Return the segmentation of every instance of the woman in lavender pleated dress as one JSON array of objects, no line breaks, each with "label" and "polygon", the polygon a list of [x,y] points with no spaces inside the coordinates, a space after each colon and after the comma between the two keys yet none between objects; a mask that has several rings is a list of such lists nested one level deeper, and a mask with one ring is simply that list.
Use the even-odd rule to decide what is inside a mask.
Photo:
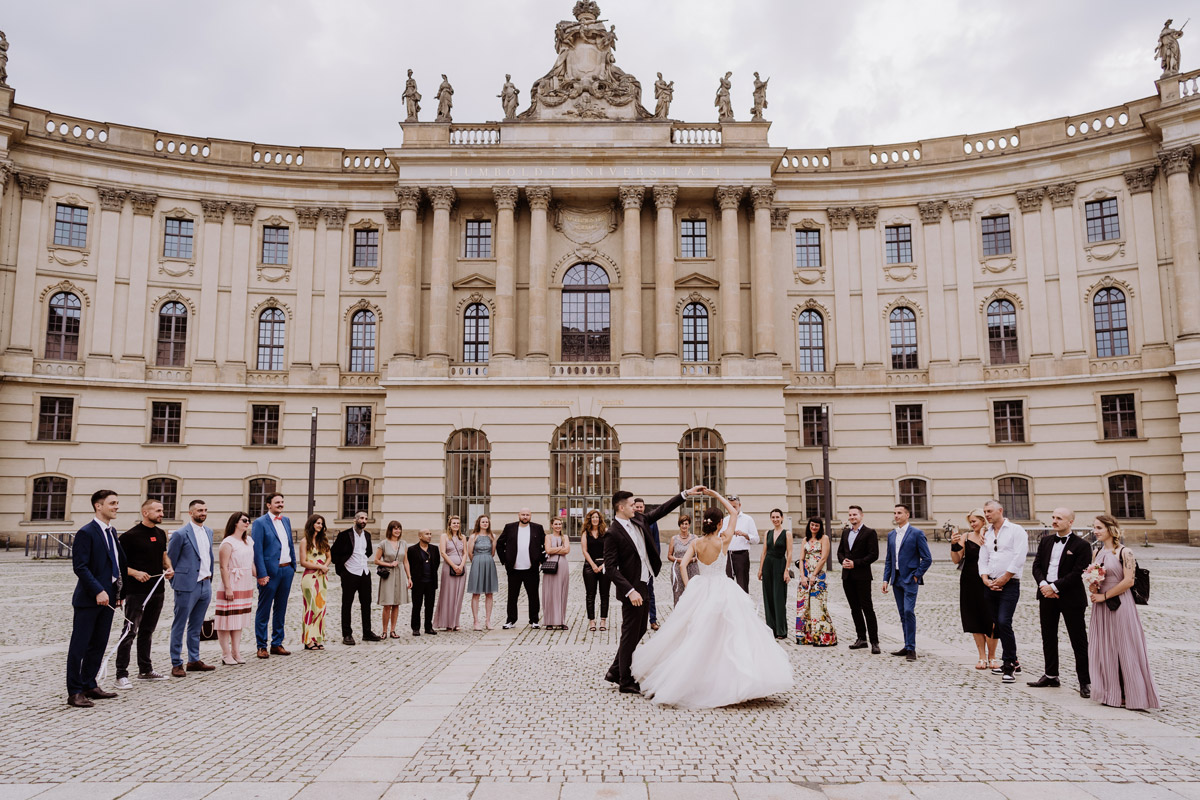
[{"label": "woman in lavender pleated dress", "polygon": [[440,588],[432,627],[452,631],[458,631],[467,582],[466,559],[466,538],[462,532],[461,518],[456,515],[449,518],[448,523],[449,530],[441,536],[441,547],[442,567],[440,579]]},{"label": "woman in lavender pleated dress", "polygon": [[544,625],[547,629],[567,630],[565,622],[569,585],[569,565],[567,557],[570,551],[570,541],[563,533],[563,523],[561,518],[555,517],[551,522],[551,531],[546,538],[545,549],[547,556],[547,563],[554,562],[558,564],[557,570],[553,572],[543,571],[542,584],[543,619]]},{"label": "woman in lavender pleated dress", "polygon": [[1121,544],[1123,535],[1114,517],[1102,515],[1094,519],[1094,533],[1101,546],[1092,563],[1104,566],[1105,579],[1087,587],[1093,604],[1088,647],[1092,699],[1105,705],[1136,710],[1159,709],[1160,705],[1150,669],[1144,633],[1131,591],[1134,580],[1135,560],[1133,553]]}]

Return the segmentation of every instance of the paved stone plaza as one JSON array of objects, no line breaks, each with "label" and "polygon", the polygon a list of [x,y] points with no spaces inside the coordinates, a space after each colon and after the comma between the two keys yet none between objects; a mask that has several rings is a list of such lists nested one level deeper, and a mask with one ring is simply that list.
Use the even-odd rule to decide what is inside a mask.
[{"label": "paved stone plaza", "polygon": [[[798,681],[793,692],[723,710],[687,711],[656,707],[642,698],[620,695],[601,678],[616,649],[618,610],[607,633],[587,633],[578,561],[573,563],[569,631],[501,630],[503,603],[498,601],[492,633],[461,632],[349,647],[339,644],[339,582],[331,580],[330,643],[323,653],[303,652],[298,643],[300,603],[296,580],[289,612],[292,655],[163,682],[144,684],[86,711],[65,704],[64,661],[74,578],[67,561],[30,561],[14,554],[0,555],[0,658],[6,677],[0,707],[5,743],[0,756],[0,798],[285,798],[574,799],[898,797],[1200,798],[1200,646],[1187,575],[1200,563],[1200,549],[1162,545],[1136,552],[1152,573],[1152,605],[1140,609],[1164,711],[1150,714],[1111,709],[1078,698],[1064,632],[1064,689],[1034,691],[1023,684],[1041,674],[1041,655],[1028,570],[1016,625],[1024,678],[1012,687],[973,669],[976,652],[958,622],[957,579],[944,544],[934,544],[935,563],[918,604],[918,663],[910,664],[885,654],[897,646],[898,619],[890,596],[878,602],[885,655],[846,650],[854,635],[836,575],[831,603],[842,644],[824,651],[785,643]],[[168,669],[166,609],[154,655],[157,669]],[[670,589],[664,573],[656,586],[664,616],[669,613]],[[202,658],[219,662],[217,642],[203,642]],[[469,604],[464,604],[463,627],[471,627]]]}]

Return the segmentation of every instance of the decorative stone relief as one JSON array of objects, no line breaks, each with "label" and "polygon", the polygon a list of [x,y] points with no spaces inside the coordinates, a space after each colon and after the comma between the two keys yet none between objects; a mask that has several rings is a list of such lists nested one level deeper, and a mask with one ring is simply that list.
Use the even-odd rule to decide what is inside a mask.
[{"label": "decorative stone relief", "polygon": [[401,210],[410,210],[415,211],[420,207],[421,191],[418,187],[401,185],[399,183],[394,190]]},{"label": "decorative stone relief", "polygon": [[472,304],[477,303],[483,303],[490,311],[491,316],[495,317],[495,304],[494,299],[487,297],[479,292],[472,292],[457,303],[455,314],[456,318],[461,319],[466,308]]},{"label": "decorative stone relief", "polygon": [[271,296],[261,302],[250,311],[250,319],[256,321],[261,313],[268,308],[280,308],[284,313],[289,322],[292,318],[292,312],[290,307],[284,304],[277,297]]},{"label": "decorative stone relief", "polygon": [[1126,171],[1122,174],[1128,190],[1132,194],[1136,194],[1151,191],[1158,171],[1158,165],[1151,165]]},{"label": "decorative stone relief", "polygon": [[340,229],[344,227],[347,213],[347,209],[343,207],[324,207],[321,209],[325,218],[325,225],[326,229]]},{"label": "decorative stone relief", "polygon": [[957,221],[970,220],[974,202],[974,198],[951,198],[946,201],[947,207],[949,211],[952,221]]},{"label": "decorative stone relief", "polygon": [[675,207],[678,195],[678,186],[668,185],[659,185],[653,187],[653,198],[656,208],[663,209],[670,209]]},{"label": "decorative stone relief", "polygon": [[205,222],[219,223],[223,222],[226,211],[231,204],[225,201],[209,200],[202,199],[200,202]]},{"label": "decorative stone relief", "polygon": [[940,224],[946,204],[945,201],[929,201],[918,203],[918,210],[921,220],[924,225],[929,225]]},{"label": "decorative stone relief", "polygon": [[150,216],[154,214],[158,199],[158,195],[151,193],[134,191],[129,193],[129,198],[135,215]]},{"label": "decorative stone relief", "polygon": [[[1117,238],[1094,242],[1087,241],[1085,236],[1082,245],[1088,261],[1108,261],[1125,254],[1127,233],[1126,226],[1121,226],[1120,234]],[[1078,199],[1078,209],[1081,219],[1086,217],[1086,203],[1114,199],[1118,202],[1118,219],[1126,219],[1121,196],[1111,188],[1101,187],[1096,189],[1088,195]]]},{"label": "decorative stone relief", "polygon": [[718,186],[715,191],[715,197],[718,207],[722,209],[736,209],[739,205],[745,193],[745,188],[738,186]]},{"label": "decorative stone relief", "polygon": [[876,225],[879,211],[879,206],[874,205],[853,207],[853,211],[859,228],[868,227],[873,227]]},{"label": "decorative stone relief", "polygon": [[175,290],[170,290],[165,294],[158,297],[151,301],[148,308],[150,314],[156,314],[159,309],[166,303],[173,302],[177,302],[181,303],[187,307],[190,315],[194,318],[198,312],[193,301],[186,296]]},{"label": "decorative stone relief", "polygon": [[826,211],[830,223],[830,227],[834,230],[843,230],[847,229],[854,211],[853,207],[830,207]]},{"label": "decorative stone relief", "polygon": [[18,173],[17,176],[19,190],[23,199],[40,201],[44,199],[49,183],[49,178],[43,176],[26,173]]},{"label": "decorative stone relief", "polygon": [[426,193],[434,209],[448,211],[453,207],[457,199],[456,193],[453,187],[447,186],[434,186],[426,189]]},{"label": "decorative stone relief", "polygon": [[[786,207],[776,206],[771,209],[771,226],[773,230],[784,230],[787,228],[791,210]],[[813,222],[811,219],[806,221]]]},{"label": "decorative stone relief", "polygon": [[1172,149],[1159,151],[1158,156],[1164,175],[1168,177],[1178,173],[1186,173],[1190,172],[1194,157],[1194,149],[1192,145],[1185,146]]},{"label": "decorative stone relief", "polygon": [[552,221],[555,228],[573,243],[581,245],[596,245],[618,227],[620,216],[615,203],[599,208],[582,208],[569,206],[559,203],[554,203],[552,211]]},{"label": "decorative stone relief", "polygon": [[678,301],[675,310],[677,315],[682,313],[682,310],[688,305],[692,303],[701,303],[707,310],[710,317],[709,325],[711,330],[713,326],[712,317],[715,311],[715,305],[711,299],[696,291],[693,291]]},{"label": "decorative stone relief", "polygon": [[64,280],[56,284],[45,288],[41,293],[39,297],[39,304],[43,303],[49,297],[58,292],[69,292],[79,297],[83,303],[85,308],[90,307],[90,298],[84,289],[80,287],[68,280]]},{"label": "decorative stone relief", "polygon": [[[296,244],[291,223],[278,215],[274,215],[261,221],[256,226],[257,235],[255,244],[256,264],[256,274],[259,280],[273,283],[281,281],[289,282]],[[289,232],[288,241],[288,264],[266,264],[262,262],[263,242],[263,233],[266,227],[274,227],[287,228]],[[316,224],[314,218],[313,227]]]},{"label": "decorative stone relief", "polygon": [[117,211],[121,211],[129,194],[128,190],[104,186],[97,186],[96,188],[102,210]]},{"label": "decorative stone relief", "polygon": [[[47,253],[47,263],[56,263],[66,267],[88,266],[88,260],[91,246],[94,241],[93,229],[95,225],[88,225],[83,246],[62,245],[55,243],[54,227],[52,224],[48,230]],[[95,211],[95,203],[90,203],[74,193],[53,196],[49,199],[54,203],[85,208],[89,211],[89,221],[93,218]]]},{"label": "decorative stone relief", "polygon": [[585,244],[565,254],[559,259],[551,270],[550,279],[551,283],[559,282],[560,273],[574,264],[582,262],[589,262],[598,264],[608,272],[610,279],[610,287],[618,289],[622,275],[621,271],[616,261],[603,252],[588,244]]},{"label": "decorative stone relief", "polygon": [[16,168],[14,163],[6,159],[0,159],[0,191],[3,191],[7,186],[10,177],[16,173]]},{"label": "decorative stone relief", "polygon": [[[194,274],[196,249],[194,245],[195,238],[193,238],[193,249],[191,258],[167,258],[163,253],[163,249],[158,247],[158,273],[174,277],[190,276]],[[195,214],[185,208],[177,207],[161,213],[159,217],[159,236],[164,235],[166,219],[183,219],[193,222],[193,237],[196,235],[195,224]]]},{"label": "decorative stone relief", "polygon": [[752,205],[755,210],[762,209],[770,209],[775,197],[776,191],[775,186],[754,186],[749,189],[749,193]]},{"label": "decorative stone relief", "polygon": [[298,224],[301,229],[315,229],[321,216],[321,209],[318,207],[296,207],[294,210],[296,215]]},{"label": "decorative stone relief", "polygon": [[1133,298],[1135,295],[1133,288],[1126,282],[1111,276],[1105,276],[1098,281],[1087,288],[1084,292],[1083,297],[1085,304],[1091,304],[1097,292],[1105,288],[1117,288],[1125,294],[1127,299]]},{"label": "decorative stone relief", "polygon": [[372,312],[375,316],[377,321],[382,319],[382,313],[379,307],[373,304],[366,299],[361,299],[347,308],[343,315],[343,321],[348,322],[357,311],[366,310]]},{"label": "decorative stone relief", "polygon": [[618,190],[618,194],[623,208],[628,209],[640,209],[644,203],[645,195],[645,187],[641,186],[621,186]]},{"label": "decorative stone relief", "polygon": [[882,316],[886,321],[894,309],[901,307],[906,307],[911,309],[918,318],[923,318],[923,309],[915,302],[901,295],[884,307]]},{"label": "decorative stone relief", "polygon": [[519,187],[515,186],[498,186],[493,188],[493,195],[495,204],[497,209],[506,210],[510,210],[515,209],[519,196]]},{"label": "decorative stone relief", "polygon": [[825,339],[828,343],[828,333],[833,330],[832,323],[832,315],[828,309],[814,298],[809,297],[805,302],[797,305],[793,311],[792,318],[792,331],[797,330],[800,316],[803,312],[810,310],[816,310],[822,317],[826,334]]},{"label": "decorative stone relief", "polygon": [[1034,213],[1040,211],[1042,206],[1046,191],[1045,187],[1036,187],[1019,191],[1015,192],[1019,207],[1022,213]]},{"label": "decorative stone relief", "polygon": [[525,188],[525,192],[527,200],[531,209],[548,209],[552,198],[552,192],[550,187],[546,186],[530,186]]},{"label": "decorative stone relief", "polygon": [[796,267],[793,259],[793,272],[795,281],[800,284],[811,285],[824,282],[826,275],[825,256],[827,251],[824,244],[826,239],[825,232],[825,226],[811,218],[804,218],[794,226],[794,230],[799,231],[804,230],[817,231],[822,243],[822,264],[818,267]]},{"label": "decorative stone relief", "polygon": [[399,231],[401,224],[401,209],[397,207],[385,207],[383,210],[388,231]]},{"label": "decorative stone relief", "polygon": [[235,224],[244,224],[248,225],[253,223],[256,210],[256,205],[252,203],[235,203],[229,203],[229,208],[232,213]]},{"label": "decorative stone relief", "polygon": [[979,306],[979,310],[982,314],[992,302],[1003,299],[1012,302],[1017,309],[1022,310],[1024,309],[1023,303],[1019,297],[1003,288],[997,288],[980,302]]},{"label": "decorative stone relief", "polygon": [[1045,188],[1049,196],[1052,208],[1060,208],[1073,204],[1076,187],[1076,182],[1062,182],[1064,183],[1052,184]]},{"label": "decorative stone relief", "polygon": [[[379,237],[379,256],[377,266],[354,266],[355,231],[378,231],[379,227],[378,223],[374,220],[364,217],[351,224],[351,234],[347,239],[347,260],[350,280],[358,285],[379,284],[382,270],[383,252],[383,239]],[[385,217],[388,217],[388,230],[399,228],[399,209],[384,209]],[[331,227],[328,212],[333,211],[341,211],[341,218],[336,220],[339,231],[344,225],[346,209],[324,209],[327,213],[326,220],[327,229]],[[388,214],[389,211],[393,212],[396,218],[394,226]]]}]

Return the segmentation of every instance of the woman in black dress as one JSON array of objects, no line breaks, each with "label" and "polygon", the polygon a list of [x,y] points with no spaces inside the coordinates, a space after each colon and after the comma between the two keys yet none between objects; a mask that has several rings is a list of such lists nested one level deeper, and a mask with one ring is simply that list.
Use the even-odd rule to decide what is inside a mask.
[{"label": "woman in black dress", "polygon": [[973,634],[978,652],[977,670],[985,670],[1000,663],[994,659],[998,640],[994,636],[994,624],[987,600],[988,589],[983,583],[978,570],[979,552],[984,543],[984,530],[986,523],[982,509],[975,509],[967,515],[969,531],[965,534],[956,529],[951,539],[951,560],[960,566],[960,609],[963,631]]},{"label": "woman in black dress", "polygon": [[606,529],[604,518],[599,509],[589,509],[585,515],[582,532],[584,563],[582,572],[586,594],[586,608],[589,621],[589,631],[596,631],[595,601],[598,592],[600,596],[600,631],[607,631],[607,620],[610,598],[610,580],[604,571],[604,553]]}]

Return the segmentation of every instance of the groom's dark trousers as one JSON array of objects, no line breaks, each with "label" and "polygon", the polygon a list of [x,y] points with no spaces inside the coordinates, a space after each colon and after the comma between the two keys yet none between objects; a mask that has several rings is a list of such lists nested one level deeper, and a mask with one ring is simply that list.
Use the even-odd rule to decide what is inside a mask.
[{"label": "groom's dark trousers", "polygon": [[641,581],[635,581],[632,585],[643,599],[642,605],[635,607],[628,598],[621,598],[622,612],[622,623],[618,651],[608,673],[618,675],[620,686],[632,684],[631,663],[634,651],[647,630],[649,608],[647,598],[647,584]]}]

